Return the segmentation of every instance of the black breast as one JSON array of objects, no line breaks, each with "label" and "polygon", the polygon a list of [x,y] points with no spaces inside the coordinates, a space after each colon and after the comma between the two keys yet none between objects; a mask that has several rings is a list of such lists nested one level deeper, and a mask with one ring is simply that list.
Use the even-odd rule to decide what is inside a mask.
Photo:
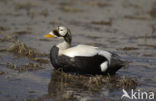
[{"label": "black breast", "polygon": [[53,46],[50,51],[50,60],[52,64],[56,69],[60,67],[59,62],[58,64],[58,60],[57,57],[58,59],[58,54],[59,48],[55,46]]}]

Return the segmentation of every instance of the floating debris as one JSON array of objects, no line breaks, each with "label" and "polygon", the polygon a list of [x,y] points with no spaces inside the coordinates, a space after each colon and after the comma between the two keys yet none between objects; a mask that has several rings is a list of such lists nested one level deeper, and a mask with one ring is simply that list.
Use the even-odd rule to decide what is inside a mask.
[{"label": "floating debris", "polygon": [[46,9],[44,10],[42,10],[40,14],[44,16],[45,17],[49,16],[48,15],[48,10]]},{"label": "floating debris", "polygon": [[1,72],[0,70],[0,75],[2,75],[6,73],[2,71]]},{"label": "floating debris", "polygon": [[143,46],[156,49],[156,45],[148,44],[138,44],[139,46]]},{"label": "floating debris", "polygon": [[42,38],[38,40],[42,41],[51,41],[53,40]]},{"label": "floating debris", "polygon": [[0,41],[3,42],[15,42],[15,39],[17,39],[17,36],[15,35],[7,35],[2,38],[0,38]]},{"label": "floating debris", "polygon": [[64,12],[70,12],[74,13],[83,12],[83,10],[81,9],[73,8],[65,6],[64,7],[60,7],[60,10]]},{"label": "floating debris", "polygon": [[151,39],[152,39],[156,38],[156,35],[153,35],[147,36],[145,32],[145,35],[143,36],[131,37],[134,39],[148,39],[146,38]]},{"label": "floating debris", "polygon": [[97,6],[101,8],[111,6],[111,4],[107,3],[99,2],[98,1]]},{"label": "floating debris", "polygon": [[39,58],[32,58],[31,60],[41,63],[45,64],[49,63],[49,59]]},{"label": "floating debris", "polygon": [[13,53],[18,55],[19,56],[25,56],[30,58],[34,58],[38,56],[47,56],[47,54],[41,53],[34,49],[35,48],[28,47],[25,43],[17,41],[16,43],[11,46],[8,50],[9,52],[13,52]]},{"label": "floating debris", "polygon": [[15,64],[7,63],[7,67],[8,67],[15,70],[17,69],[17,66]]},{"label": "floating debris", "polygon": [[147,18],[146,17],[142,17],[136,16],[127,15],[123,17],[127,19],[138,20],[147,20]]},{"label": "floating debris", "polygon": [[29,63],[22,66],[29,71],[30,71],[36,70],[43,69],[45,68],[40,65],[41,64],[34,63]]},{"label": "floating debris", "polygon": [[0,52],[6,52],[8,50],[4,48],[5,49],[0,49]]},{"label": "floating debris", "polygon": [[141,8],[139,5],[132,3],[127,3],[127,2],[123,4],[123,7],[126,8],[130,8],[130,7],[138,9]]},{"label": "floating debris", "polygon": [[156,4],[155,2],[152,6],[152,8],[150,12],[148,13],[152,16],[150,17],[156,18]]},{"label": "floating debris", "polygon": [[133,47],[126,47],[122,48],[118,48],[117,50],[122,50],[126,51],[137,50],[139,48]]},{"label": "floating debris", "polygon": [[20,72],[27,71],[31,71],[43,69],[45,68],[40,65],[41,64],[34,63],[30,63],[19,66],[16,65],[11,63],[7,63],[7,67],[11,68],[12,69],[16,70]]},{"label": "floating debris", "polygon": [[5,31],[9,29],[10,28],[8,28],[1,26],[0,27],[0,31]]},{"label": "floating debris", "polygon": [[72,6],[74,4],[73,1],[69,1],[71,2],[62,2],[58,4],[61,6]]},{"label": "floating debris", "polygon": [[103,47],[107,48],[107,45],[106,45],[99,43],[88,43],[88,45],[92,45],[96,47]]},{"label": "floating debris", "polygon": [[106,25],[111,26],[112,24],[112,19],[109,19],[109,21],[92,21],[91,24],[102,25]]},{"label": "floating debris", "polygon": [[30,90],[30,91],[27,92],[31,93],[36,93],[36,91]]},{"label": "floating debris", "polygon": [[20,31],[16,32],[14,32],[12,33],[18,35],[27,34],[32,34],[32,32],[24,31]]},{"label": "floating debris", "polygon": [[91,1],[87,3],[92,6],[97,6],[101,8],[110,6],[113,5],[109,3],[99,2]]},{"label": "floating debris", "polygon": [[27,3],[20,4],[16,4],[15,7],[16,10],[21,9],[19,10],[24,9],[26,10],[37,7],[37,5],[36,4],[31,2],[27,2]]}]

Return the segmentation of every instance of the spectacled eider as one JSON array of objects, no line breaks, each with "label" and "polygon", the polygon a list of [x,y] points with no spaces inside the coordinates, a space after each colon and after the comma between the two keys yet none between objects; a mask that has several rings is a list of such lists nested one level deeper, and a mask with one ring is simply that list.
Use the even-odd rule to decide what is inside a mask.
[{"label": "spectacled eider", "polygon": [[55,69],[60,69],[64,71],[65,72],[72,72],[82,74],[113,74],[123,66],[123,62],[119,59],[119,56],[113,53],[111,53],[107,51],[105,51],[100,48],[92,46],[86,45],[79,45],[72,47],[71,46],[72,38],[71,33],[69,29],[63,26],[58,26],[58,27],[45,36],[45,37],[50,38],[62,38],[63,40],[63,42],[59,44],[52,47],[50,53],[50,58],[51,62]]}]

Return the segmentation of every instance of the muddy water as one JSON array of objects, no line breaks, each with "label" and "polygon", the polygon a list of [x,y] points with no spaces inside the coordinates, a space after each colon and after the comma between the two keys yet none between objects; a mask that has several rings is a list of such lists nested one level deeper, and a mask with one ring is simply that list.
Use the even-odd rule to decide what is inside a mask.
[{"label": "muddy water", "polygon": [[[24,43],[29,47],[31,47],[42,53],[48,54],[51,47],[59,41],[55,40],[49,40],[44,38],[43,36],[57,26],[62,25],[68,26],[71,30],[73,37],[73,44],[80,44],[78,43],[93,45],[105,48],[105,49],[119,54],[123,60],[130,62],[126,69],[122,69],[117,72],[117,76],[124,76],[127,78],[135,78],[139,84],[135,88],[135,90],[139,89],[142,91],[151,91],[156,92],[156,79],[155,75],[156,71],[156,10],[156,1],[154,0],[109,0],[86,0],[82,2],[79,0],[75,1],[69,0],[65,1],[61,0],[38,0],[34,1],[30,0],[0,0],[0,99],[1,101],[34,100],[55,100],[59,101],[66,100],[81,100],[85,101],[87,100],[92,101],[115,100],[113,101],[120,100],[122,93],[122,86],[118,88],[113,88],[103,85],[104,86],[95,87],[96,90],[91,90],[87,88],[83,88],[80,81],[62,82],[59,75],[53,71],[53,67],[51,66],[50,62],[46,63],[39,62],[27,56],[20,56],[11,52],[7,51],[12,45],[16,44],[17,40]],[[37,65],[25,65],[31,63],[38,64],[44,68],[31,69]],[[43,57],[36,57],[34,58],[48,59],[48,55]],[[71,80],[67,76],[66,81]],[[9,62],[12,66],[7,66]],[[21,69],[24,65],[26,69]]]}]

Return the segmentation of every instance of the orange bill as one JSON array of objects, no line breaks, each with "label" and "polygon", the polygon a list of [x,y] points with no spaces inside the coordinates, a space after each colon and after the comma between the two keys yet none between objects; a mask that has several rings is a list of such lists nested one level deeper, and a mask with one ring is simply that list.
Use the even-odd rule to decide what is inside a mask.
[{"label": "orange bill", "polygon": [[48,38],[56,38],[56,37],[50,34],[46,34],[45,37]]}]

